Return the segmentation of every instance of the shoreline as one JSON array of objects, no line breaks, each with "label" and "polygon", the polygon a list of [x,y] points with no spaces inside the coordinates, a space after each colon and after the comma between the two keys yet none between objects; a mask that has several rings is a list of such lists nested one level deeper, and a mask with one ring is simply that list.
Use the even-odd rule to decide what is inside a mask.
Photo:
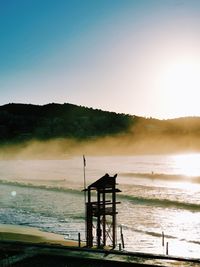
[{"label": "shoreline", "polygon": [[64,246],[74,246],[78,247],[78,241],[70,240],[65,240],[63,235],[55,234],[56,233],[45,232],[37,228],[26,226],[18,225],[4,224],[0,224],[0,240],[3,241],[15,241],[33,243],[31,244],[37,243],[35,244],[41,243],[52,244],[56,244]]}]

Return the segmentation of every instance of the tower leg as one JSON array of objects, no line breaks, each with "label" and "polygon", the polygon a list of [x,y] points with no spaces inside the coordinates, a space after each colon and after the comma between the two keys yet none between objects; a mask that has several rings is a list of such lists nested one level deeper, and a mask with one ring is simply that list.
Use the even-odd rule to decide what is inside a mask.
[{"label": "tower leg", "polygon": [[115,190],[115,186],[111,189],[113,189],[112,196],[112,204],[113,202],[112,211],[113,215],[112,216],[112,224],[113,244],[112,243],[113,250],[116,246],[116,197]]},{"label": "tower leg", "polygon": [[100,248],[101,246],[101,223],[100,208],[100,193],[98,190],[97,195],[97,208],[98,206],[97,215],[97,247]]}]

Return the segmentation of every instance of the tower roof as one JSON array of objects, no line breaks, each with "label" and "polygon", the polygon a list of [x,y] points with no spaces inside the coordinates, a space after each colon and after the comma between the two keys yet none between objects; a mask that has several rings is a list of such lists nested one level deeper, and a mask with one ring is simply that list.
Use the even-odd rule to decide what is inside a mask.
[{"label": "tower roof", "polygon": [[[105,174],[105,175],[90,185],[89,184],[88,189],[92,190],[99,189],[104,189],[113,188],[115,186],[116,182],[116,180],[117,174],[113,175],[115,176],[110,176],[107,174]],[[117,190],[118,192],[118,189]],[[120,190],[119,191],[120,193]]]}]

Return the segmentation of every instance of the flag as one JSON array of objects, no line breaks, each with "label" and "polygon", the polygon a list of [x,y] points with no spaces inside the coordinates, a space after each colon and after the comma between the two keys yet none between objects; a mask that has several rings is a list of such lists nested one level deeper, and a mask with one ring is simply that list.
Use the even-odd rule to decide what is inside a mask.
[{"label": "flag", "polygon": [[83,156],[83,162],[85,168],[86,166],[86,160],[84,154]]}]

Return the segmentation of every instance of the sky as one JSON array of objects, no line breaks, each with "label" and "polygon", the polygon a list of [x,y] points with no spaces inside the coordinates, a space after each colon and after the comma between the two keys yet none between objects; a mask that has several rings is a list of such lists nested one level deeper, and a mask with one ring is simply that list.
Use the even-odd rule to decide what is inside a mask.
[{"label": "sky", "polygon": [[0,0],[0,105],[11,103],[29,103],[42,105],[49,103],[71,103],[84,106],[133,115],[163,119],[174,118],[186,116],[200,116],[200,0],[194,0],[8,0]]}]

